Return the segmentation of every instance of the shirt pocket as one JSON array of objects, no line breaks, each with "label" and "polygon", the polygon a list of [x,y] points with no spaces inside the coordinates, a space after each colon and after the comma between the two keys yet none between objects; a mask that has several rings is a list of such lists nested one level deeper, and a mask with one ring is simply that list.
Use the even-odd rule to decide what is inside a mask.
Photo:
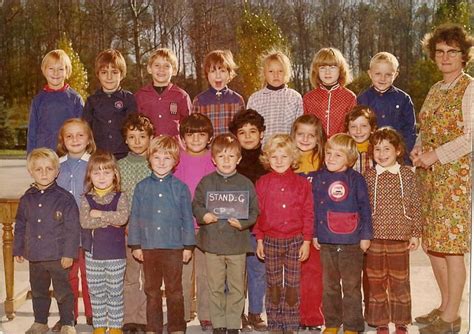
[{"label": "shirt pocket", "polygon": [[328,227],[330,231],[336,234],[351,234],[357,229],[359,221],[359,217],[358,213],[354,212],[337,212],[327,211],[327,217]]}]

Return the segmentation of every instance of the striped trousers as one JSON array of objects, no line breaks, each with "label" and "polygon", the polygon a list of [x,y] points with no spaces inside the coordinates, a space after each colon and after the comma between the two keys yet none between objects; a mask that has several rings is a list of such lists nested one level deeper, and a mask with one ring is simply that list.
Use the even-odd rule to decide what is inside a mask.
[{"label": "striped trousers", "polygon": [[371,244],[366,256],[366,270],[368,282],[368,302],[365,312],[365,319],[368,324],[376,326],[386,325],[390,322],[406,325],[411,323],[411,303],[409,273],[409,258],[408,241],[403,241],[374,239]]},{"label": "striped trousers", "polygon": [[86,251],[86,271],[93,316],[93,328],[121,328],[122,326],[124,312],[123,305],[123,290],[124,276],[126,265],[126,259],[99,260],[93,259],[91,253]]}]

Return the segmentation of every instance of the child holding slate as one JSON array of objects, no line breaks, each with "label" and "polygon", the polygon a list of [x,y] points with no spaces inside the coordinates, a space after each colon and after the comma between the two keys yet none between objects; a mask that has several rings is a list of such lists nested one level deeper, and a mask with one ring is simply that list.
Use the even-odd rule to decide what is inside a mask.
[{"label": "child holding slate", "polygon": [[[214,334],[238,334],[241,326],[241,316],[244,305],[244,281],[246,253],[251,251],[249,227],[254,224],[258,215],[258,206],[256,193],[252,182],[235,170],[241,158],[241,147],[236,137],[231,134],[224,134],[216,137],[211,146],[212,159],[218,170],[206,176],[201,180],[196,189],[193,202],[193,212],[198,222],[201,226],[197,238],[198,247],[205,252],[209,293],[209,309]],[[244,203],[222,200],[211,205],[212,199],[219,198],[245,197]],[[228,196],[216,196],[226,194]],[[210,194],[216,195],[211,198]]]}]

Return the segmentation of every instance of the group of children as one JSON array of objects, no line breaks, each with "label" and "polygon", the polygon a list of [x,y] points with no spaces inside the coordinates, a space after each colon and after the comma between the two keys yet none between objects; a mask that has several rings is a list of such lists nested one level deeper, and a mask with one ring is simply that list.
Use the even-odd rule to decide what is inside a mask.
[{"label": "group of children", "polygon": [[[43,60],[42,70],[48,84],[33,101],[29,122],[27,168],[35,182],[20,200],[15,227],[14,255],[17,261],[29,260],[35,322],[26,334],[46,333],[50,300],[48,288],[52,280],[61,318],[52,330],[75,334],[80,270],[86,319],[96,333],[164,333],[162,301],[164,283],[167,307],[167,332],[181,334],[192,317],[193,296],[202,330],[220,334],[254,330],[281,333],[324,329],[324,333],[337,333],[342,325],[345,334],[364,332],[364,320],[381,334],[388,334],[388,323],[394,322],[397,334],[405,333],[411,321],[408,251],[416,249],[421,232],[418,192],[408,155],[415,142],[415,118],[410,96],[392,85],[399,71],[396,57],[383,51],[372,58],[369,73],[373,85],[358,97],[344,86],[351,81],[348,64],[338,49],[324,48],[317,52],[312,62],[311,79],[314,89],[303,97],[287,85],[291,78],[291,62],[285,54],[275,49],[263,56],[262,67],[263,88],[250,96],[246,110],[243,98],[227,87],[237,68],[229,51],[214,50],[205,57],[204,68],[210,87],[192,101],[186,92],[170,82],[177,69],[176,58],[170,49],[158,49],[149,58],[147,69],[153,81],[133,95],[119,86],[126,73],[126,62],[118,50],[105,50],[96,57],[95,71],[101,86],[85,103],[65,81],[72,70],[70,62],[63,50],[50,51]],[[211,194],[225,198],[230,194],[246,205],[237,215],[234,207],[210,208]],[[264,300],[267,324],[262,318]],[[248,313],[243,311],[248,294]]]}]

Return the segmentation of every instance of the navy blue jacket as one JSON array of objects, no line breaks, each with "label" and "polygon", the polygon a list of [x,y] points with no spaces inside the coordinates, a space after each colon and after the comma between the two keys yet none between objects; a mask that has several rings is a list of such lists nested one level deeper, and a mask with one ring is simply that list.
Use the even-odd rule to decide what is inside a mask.
[{"label": "navy blue jacket", "polygon": [[364,178],[361,174],[350,168],[343,172],[330,172],[325,167],[317,171],[312,181],[315,213],[315,238],[318,238],[318,242],[324,244],[356,244],[363,240],[369,240],[373,239],[373,231],[371,217],[371,209],[370,205],[367,185]]},{"label": "navy blue jacket", "polygon": [[15,223],[13,256],[21,256],[30,261],[49,261],[58,260],[63,257],[76,258],[78,253],[80,234],[79,212],[74,196],[54,182],[51,186],[41,191],[35,187],[29,188],[21,198],[17,212]]},{"label": "navy blue jacket", "polygon": [[110,94],[106,93],[100,88],[93,95],[89,96],[84,107],[83,117],[89,124],[93,132],[95,142],[98,148],[110,152],[114,154],[117,159],[125,157],[128,153],[128,148],[121,133],[123,123],[129,114],[137,110],[135,99],[132,93],[128,91],[120,89]]}]

